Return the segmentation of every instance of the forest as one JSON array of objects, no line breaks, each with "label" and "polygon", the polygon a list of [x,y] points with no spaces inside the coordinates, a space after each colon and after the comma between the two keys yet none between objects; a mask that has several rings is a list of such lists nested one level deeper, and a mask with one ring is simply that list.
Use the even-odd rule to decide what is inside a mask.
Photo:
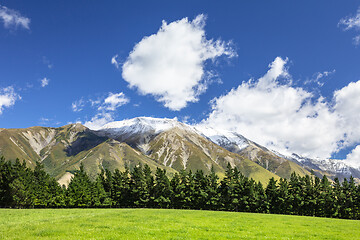
[{"label": "forest", "polygon": [[153,174],[148,165],[134,167],[131,171],[128,167],[123,171],[115,170],[114,172],[102,170],[93,182],[81,165],[79,170],[75,171],[68,187],[60,186],[57,181],[46,173],[41,163],[37,163],[34,169],[29,168],[18,160],[13,163],[0,157],[0,207],[5,208],[153,208],[209,210],[298,215],[350,219],[360,219],[360,186],[355,183],[352,177],[341,182],[337,178],[331,181],[324,175],[321,179],[313,175],[299,176],[293,173],[289,179],[270,179],[268,185],[264,186],[259,182],[245,176],[229,164],[224,178],[220,179],[214,171],[206,175],[201,170],[194,172],[188,171],[182,171],[169,178],[165,170],[158,168]]}]

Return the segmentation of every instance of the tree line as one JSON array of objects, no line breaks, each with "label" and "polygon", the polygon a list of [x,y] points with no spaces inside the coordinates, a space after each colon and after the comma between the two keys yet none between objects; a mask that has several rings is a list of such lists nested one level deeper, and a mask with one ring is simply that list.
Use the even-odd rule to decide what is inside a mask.
[{"label": "tree line", "polygon": [[336,178],[332,183],[324,175],[322,179],[315,176],[299,176],[293,173],[290,178],[277,180],[271,178],[266,186],[243,175],[236,169],[228,165],[224,178],[220,180],[213,170],[207,175],[200,170],[193,173],[184,171],[177,173],[170,179],[166,176],[166,171],[159,168],[153,174],[148,165],[137,166],[130,170],[126,168],[123,172],[117,169],[113,172],[103,169],[93,182],[82,166],[76,171],[67,188],[58,184],[55,179],[48,175],[40,163],[32,170],[18,160],[14,163],[7,161],[2,157],[0,161],[0,207],[19,208],[83,208],[87,207],[140,208],[165,208],[215,210],[298,215],[352,219],[360,219],[360,185],[356,185],[353,178],[345,179],[342,183]]}]

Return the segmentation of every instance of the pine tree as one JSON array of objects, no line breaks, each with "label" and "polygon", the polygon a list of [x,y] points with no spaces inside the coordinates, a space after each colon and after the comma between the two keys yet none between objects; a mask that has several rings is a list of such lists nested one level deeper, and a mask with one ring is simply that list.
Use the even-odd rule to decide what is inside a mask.
[{"label": "pine tree", "polygon": [[207,176],[207,180],[208,184],[206,188],[206,192],[208,196],[205,205],[205,209],[214,210],[218,210],[219,206],[220,196],[218,188],[218,182],[219,178],[216,174],[213,166],[212,166],[210,174]]},{"label": "pine tree", "polygon": [[14,179],[14,171],[11,162],[6,162],[4,157],[0,157],[0,207],[7,207],[11,206],[13,202],[13,198],[11,192],[11,188],[10,184]]},{"label": "pine tree", "polygon": [[319,200],[318,198],[319,205],[318,216],[321,217],[330,217],[334,215],[335,207],[335,202],[334,193],[331,184],[326,176],[324,175],[321,181],[320,186],[320,191]]},{"label": "pine tree", "polygon": [[84,169],[84,167],[81,163],[79,170],[75,172],[73,177],[70,182],[66,191],[66,196],[67,206],[72,207],[89,207],[91,206],[92,198],[92,184],[89,177],[88,176]]},{"label": "pine tree", "polygon": [[338,178],[335,178],[334,181],[333,185],[334,197],[334,209],[332,217],[339,218],[343,218],[344,213],[343,209],[344,203],[344,199],[345,197],[342,191],[342,187],[340,182]]},{"label": "pine tree", "polygon": [[143,174],[142,167],[140,164],[139,166],[135,166],[131,172],[130,189],[131,203],[133,207],[145,207],[149,200],[149,196],[146,189],[146,183],[145,178]]},{"label": "pine tree", "polygon": [[233,187],[234,171],[229,162],[225,173],[225,177],[221,180],[219,188],[220,198],[220,205],[219,210],[231,210],[231,206],[235,203],[235,205],[237,200],[234,202],[232,192]]},{"label": "pine tree", "polygon": [[269,212],[272,213],[276,213],[278,210],[276,205],[277,203],[278,195],[277,182],[273,177],[271,178],[270,179],[265,191],[267,197],[267,201],[269,208]]},{"label": "pine tree", "polygon": [[145,205],[145,207],[153,207],[155,206],[154,199],[154,187],[155,183],[154,182],[154,178],[151,171],[150,167],[146,164],[145,164],[143,169],[143,173],[145,181],[145,186],[144,197],[142,198],[146,199],[144,203]]},{"label": "pine tree", "polygon": [[280,178],[279,185],[277,191],[277,199],[275,202],[275,207],[274,205],[275,211],[275,213],[284,214],[289,214],[290,212],[289,205],[290,207],[289,194],[289,185],[286,179]]},{"label": "pine tree", "polygon": [[289,184],[289,202],[291,203],[289,206],[290,214],[299,215],[301,215],[303,210],[302,208],[303,204],[303,185],[301,177],[298,177],[295,172],[293,172],[290,177]]},{"label": "pine tree", "polygon": [[185,195],[184,191],[185,189],[185,185],[182,181],[180,175],[177,173],[176,172],[170,181],[170,185],[172,190],[171,201],[171,207],[177,209],[182,209],[185,201]]},{"label": "pine tree", "polygon": [[159,168],[157,168],[155,175],[154,196],[154,202],[156,207],[163,208],[169,208],[171,205],[171,199],[172,191],[169,179],[167,178],[165,169],[163,170]]},{"label": "pine tree", "polygon": [[9,184],[10,188],[10,193],[12,197],[12,206],[22,208],[28,208],[34,206],[34,185],[32,184],[33,180],[33,174],[31,170],[26,167],[26,162],[20,163],[19,159],[16,159],[15,163],[13,166],[13,181]]}]

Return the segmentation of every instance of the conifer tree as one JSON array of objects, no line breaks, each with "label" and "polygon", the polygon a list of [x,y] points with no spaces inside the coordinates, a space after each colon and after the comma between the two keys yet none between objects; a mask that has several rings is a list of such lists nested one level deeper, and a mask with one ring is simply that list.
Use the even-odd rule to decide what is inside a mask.
[{"label": "conifer tree", "polygon": [[277,205],[276,207],[278,194],[277,186],[277,182],[273,177],[271,178],[270,178],[269,182],[265,190],[266,195],[267,197],[267,201],[269,208],[269,212],[272,213],[276,213],[277,211]]},{"label": "conifer tree", "polygon": [[155,175],[154,196],[154,202],[156,207],[163,208],[169,208],[171,205],[171,199],[172,191],[169,179],[167,178],[165,169],[163,170],[159,168],[157,168]]},{"label": "conifer tree", "polygon": [[89,177],[85,171],[82,163],[79,170],[75,172],[73,177],[70,182],[66,192],[67,206],[72,207],[89,207],[91,206],[92,198],[92,184]]},{"label": "conifer tree", "polygon": [[208,184],[206,187],[206,192],[208,196],[205,205],[205,209],[213,210],[217,210],[219,207],[219,203],[220,199],[219,198],[220,196],[218,188],[218,182],[219,178],[216,174],[213,166],[212,166],[210,174],[207,177],[208,181],[207,179]]}]

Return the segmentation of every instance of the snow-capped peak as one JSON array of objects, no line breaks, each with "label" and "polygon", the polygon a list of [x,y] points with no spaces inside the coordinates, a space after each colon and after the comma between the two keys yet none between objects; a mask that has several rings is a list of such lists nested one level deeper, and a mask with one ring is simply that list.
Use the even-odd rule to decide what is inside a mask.
[{"label": "snow-capped peak", "polygon": [[180,122],[175,118],[174,119],[164,118],[140,117],[135,118],[123,120],[121,121],[117,121],[106,124],[98,130],[109,133],[113,133],[113,135],[132,134],[150,133],[154,134],[158,134],[162,132],[176,127],[182,129],[193,130],[191,126],[184,124]]},{"label": "snow-capped peak", "polygon": [[237,146],[239,150],[241,150],[245,148],[249,145],[249,140],[237,133],[225,130],[216,129],[212,127],[200,124],[195,126],[195,129],[203,135],[210,139],[213,142],[223,147],[225,147],[231,144],[233,144]]},{"label": "snow-capped peak", "polygon": [[120,121],[110,122],[102,127],[97,131],[105,132],[113,137],[117,137],[123,135],[148,134],[150,133],[155,135],[173,128],[178,128],[182,129],[199,134],[209,139],[216,144],[224,147],[232,144],[237,146],[241,150],[249,145],[249,141],[241,135],[233,132],[212,128],[212,127],[200,124],[196,125],[189,125],[178,121],[177,118],[171,119],[165,118],[139,117],[131,119],[128,119]]}]

